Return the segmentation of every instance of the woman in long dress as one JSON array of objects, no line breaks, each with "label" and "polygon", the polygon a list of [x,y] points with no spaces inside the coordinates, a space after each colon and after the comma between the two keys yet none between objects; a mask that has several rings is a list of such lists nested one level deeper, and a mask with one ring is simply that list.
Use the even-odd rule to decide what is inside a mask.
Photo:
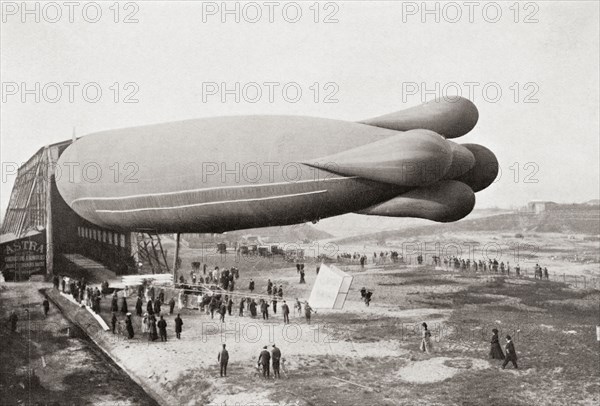
[{"label": "woman in long dress", "polygon": [[123,314],[127,314],[128,312],[128,308],[126,298],[127,297],[123,296],[122,301],[121,311]]},{"label": "woman in long dress", "polygon": [[432,343],[431,340],[431,333],[428,329],[427,325],[424,321],[422,324],[423,328],[422,339],[420,347],[420,351],[430,353],[433,349]]},{"label": "woman in long dress", "polygon": [[131,339],[134,337],[134,332],[131,317],[131,313],[127,313],[126,324],[126,329],[128,334],[128,338]]},{"label": "woman in long dress", "polygon": [[178,295],[178,309],[181,311],[184,306],[183,299],[183,294],[184,296],[183,290],[180,290],[179,294]]},{"label": "woman in long dress", "polygon": [[111,305],[111,311],[114,312],[118,312],[118,297],[116,291],[113,295]]},{"label": "woman in long dress", "polygon": [[498,330],[494,328],[493,331],[492,329],[493,335],[491,341],[491,343],[490,358],[495,359],[504,360],[505,356],[502,350],[500,343],[499,344]]},{"label": "woman in long dress", "polygon": [[156,323],[156,319],[154,315],[150,315],[149,318],[149,341],[154,341],[158,339],[157,328]]}]

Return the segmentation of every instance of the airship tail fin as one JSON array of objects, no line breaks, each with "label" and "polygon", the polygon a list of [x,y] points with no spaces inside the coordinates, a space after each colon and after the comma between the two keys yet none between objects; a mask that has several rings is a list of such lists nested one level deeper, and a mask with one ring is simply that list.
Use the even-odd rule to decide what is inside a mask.
[{"label": "airship tail fin", "polygon": [[476,106],[469,100],[465,98],[456,96],[457,97],[445,97],[441,99],[437,99],[414,107],[377,117],[361,121],[360,123],[364,124],[399,131],[407,131],[415,129],[425,129],[433,131],[447,138],[456,138],[464,135],[473,129],[477,122],[479,115]]},{"label": "airship tail fin", "polygon": [[[416,187],[434,183],[443,178],[451,166],[454,155],[453,148],[450,143],[438,134],[431,131],[421,129],[398,134],[387,138],[338,153],[302,163],[312,167],[323,169],[327,171],[348,176],[357,176],[365,179],[407,187]],[[466,151],[467,157],[471,153]]]},{"label": "airship tail fin", "polygon": [[431,185],[417,188],[401,195],[358,212],[358,214],[386,216],[393,217],[414,217],[427,219],[439,222],[451,222],[456,221],[468,215],[475,206],[475,196],[471,188],[462,182],[451,180],[443,180]]},{"label": "airship tail fin", "polygon": [[449,180],[455,179],[463,175],[473,168],[476,162],[474,154],[467,148],[450,140],[446,140],[446,143],[450,146],[452,153],[452,163],[442,179]]},{"label": "airship tail fin", "polygon": [[458,176],[453,176],[452,179],[462,182],[468,185],[474,192],[478,192],[486,188],[495,181],[499,172],[499,163],[494,153],[485,147],[477,144],[460,144],[461,147],[471,152],[474,157],[475,161],[474,165],[466,172]]}]

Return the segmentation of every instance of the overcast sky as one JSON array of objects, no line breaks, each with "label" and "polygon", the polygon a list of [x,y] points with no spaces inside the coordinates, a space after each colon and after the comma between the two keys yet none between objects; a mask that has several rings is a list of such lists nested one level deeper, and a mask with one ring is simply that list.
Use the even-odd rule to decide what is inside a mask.
[{"label": "overcast sky", "polygon": [[[62,18],[56,22],[57,10],[39,3],[40,23],[35,23],[35,15],[22,14],[21,3],[4,3],[1,46],[3,95],[1,118],[1,158],[3,166],[1,209],[3,217],[15,177],[9,173],[11,163],[22,163],[44,145],[72,138],[73,128],[78,136],[101,130],[192,118],[240,114],[287,114],[317,116],[354,121],[417,105],[439,85],[439,95],[461,93],[476,103],[481,116],[475,130],[457,141],[480,143],[496,153],[502,173],[497,183],[477,195],[477,208],[520,206],[533,199],[576,202],[599,198],[599,10],[597,1],[531,2],[514,7],[513,2],[479,3],[473,8],[429,2],[432,13],[423,15],[422,2],[335,2],[314,4],[277,2],[270,23],[269,6],[262,2],[248,6],[238,2],[239,22],[234,14],[222,14],[221,2],[157,2],[121,4],[117,17],[112,2],[101,4],[102,17],[95,24],[96,10],[80,2],[69,22],[69,8],[61,6]],[[225,83],[228,88],[253,82],[260,84],[264,93],[256,103],[242,97],[238,104],[231,95],[223,103],[219,95],[203,94],[203,83]],[[282,86],[289,83],[303,92],[296,103],[282,95]],[[38,81],[40,101],[36,103],[34,94],[23,94],[23,86],[33,90]],[[265,82],[278,82],[272,103]],[[67,82],[78,82],[71,104]],[[102,99],[92,104],[96,88],[102,88]],[[62,96],[57,96],[51,81],[60,84]],[[88,99],[84,99],[81,88],[88,83]],[[123,103],[127,95],[138,103]],[[323,103],[327,95],[337,103]],[[118,82],[119,94],[115,95],[114,83]],[[138,22],[124,23],[125,17]]]}]

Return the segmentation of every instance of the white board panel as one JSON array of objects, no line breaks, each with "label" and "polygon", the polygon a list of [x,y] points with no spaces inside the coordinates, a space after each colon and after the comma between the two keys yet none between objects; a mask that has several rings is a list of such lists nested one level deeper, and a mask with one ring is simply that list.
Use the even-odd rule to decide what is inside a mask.
[{"label": "white board panel", "polygon": [[312,308],[319,309],[341,309],[344,303],[352,281],[352,277],[335,266],[322,264],[319,271],[309,298],[309,303]]}]

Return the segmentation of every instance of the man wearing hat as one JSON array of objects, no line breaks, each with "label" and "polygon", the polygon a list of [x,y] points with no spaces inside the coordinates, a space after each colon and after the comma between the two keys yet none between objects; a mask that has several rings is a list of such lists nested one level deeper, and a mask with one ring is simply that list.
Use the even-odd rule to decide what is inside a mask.
[{"label": "man wearing hat", "polygon": [[311,315],[314,311],[316,313],[310,306],[308,302],[309,301],[305,301],[305,306],[304,304],[305,312],[305,317],[308,325],[309,323],[310,325]]},{"label": "man wearing hat", "polygon": [[167,324],[162,315],[161,315],[157,325],[159,330],[160,340],[166,342],[167,340],[167,332],[166,327],[167,329]]},{"label": "man wearing hat", "polygon": [[181,335],[183,322],[181,318],[179,312],[174,320],[175,324],[175,330],[177,339],[180,339]]},{"label": "man wearing hat", "polygon": [[279,378],[280,376],[280,366],[281,352],[279,348],[274,344],[271,346],[273,347],[272,352],[272,363],[274,375],[274,377]]},{"label": "man wearing hat", "polygon": [[284,324],[289,324],[289,315],[290,311],[289,307],[286,302],[287,301],[283,301],[282,312],[283,312]]},{"label": "man wearing hat", "polygon": [[219,352],[218,357],[218,361],[220,364],[220,376],[222,377],[226,376],[227,370],[227,366],[229,357],[228,352],[226,349],[226,344],[222,344],[222,350]]},{"label": "man wearing hat", "polygon": [[138,295],[135,308],[136,308],[136,312],[137,316],[141,317],[142,315],[143,303],[142,299],[140,295]]},{"label": "man wearing hat", "polygon": [[268,378],[270,377],[270,362],[271,356],[268,350],[267,351],[267,346],[265,345],[259,356],[258,363],[262,367],[263,377]]},{"label": "man wearing hat", "polygon": [[503,370],[508,363],[510,361],[511,361],[515,369],[518,369],[517,362],[517,356],[513,342],[511,340],[511,336],[506,334],[506,338],[507,342],[505,346],[505,349],[506,357],[502,365]]}]

